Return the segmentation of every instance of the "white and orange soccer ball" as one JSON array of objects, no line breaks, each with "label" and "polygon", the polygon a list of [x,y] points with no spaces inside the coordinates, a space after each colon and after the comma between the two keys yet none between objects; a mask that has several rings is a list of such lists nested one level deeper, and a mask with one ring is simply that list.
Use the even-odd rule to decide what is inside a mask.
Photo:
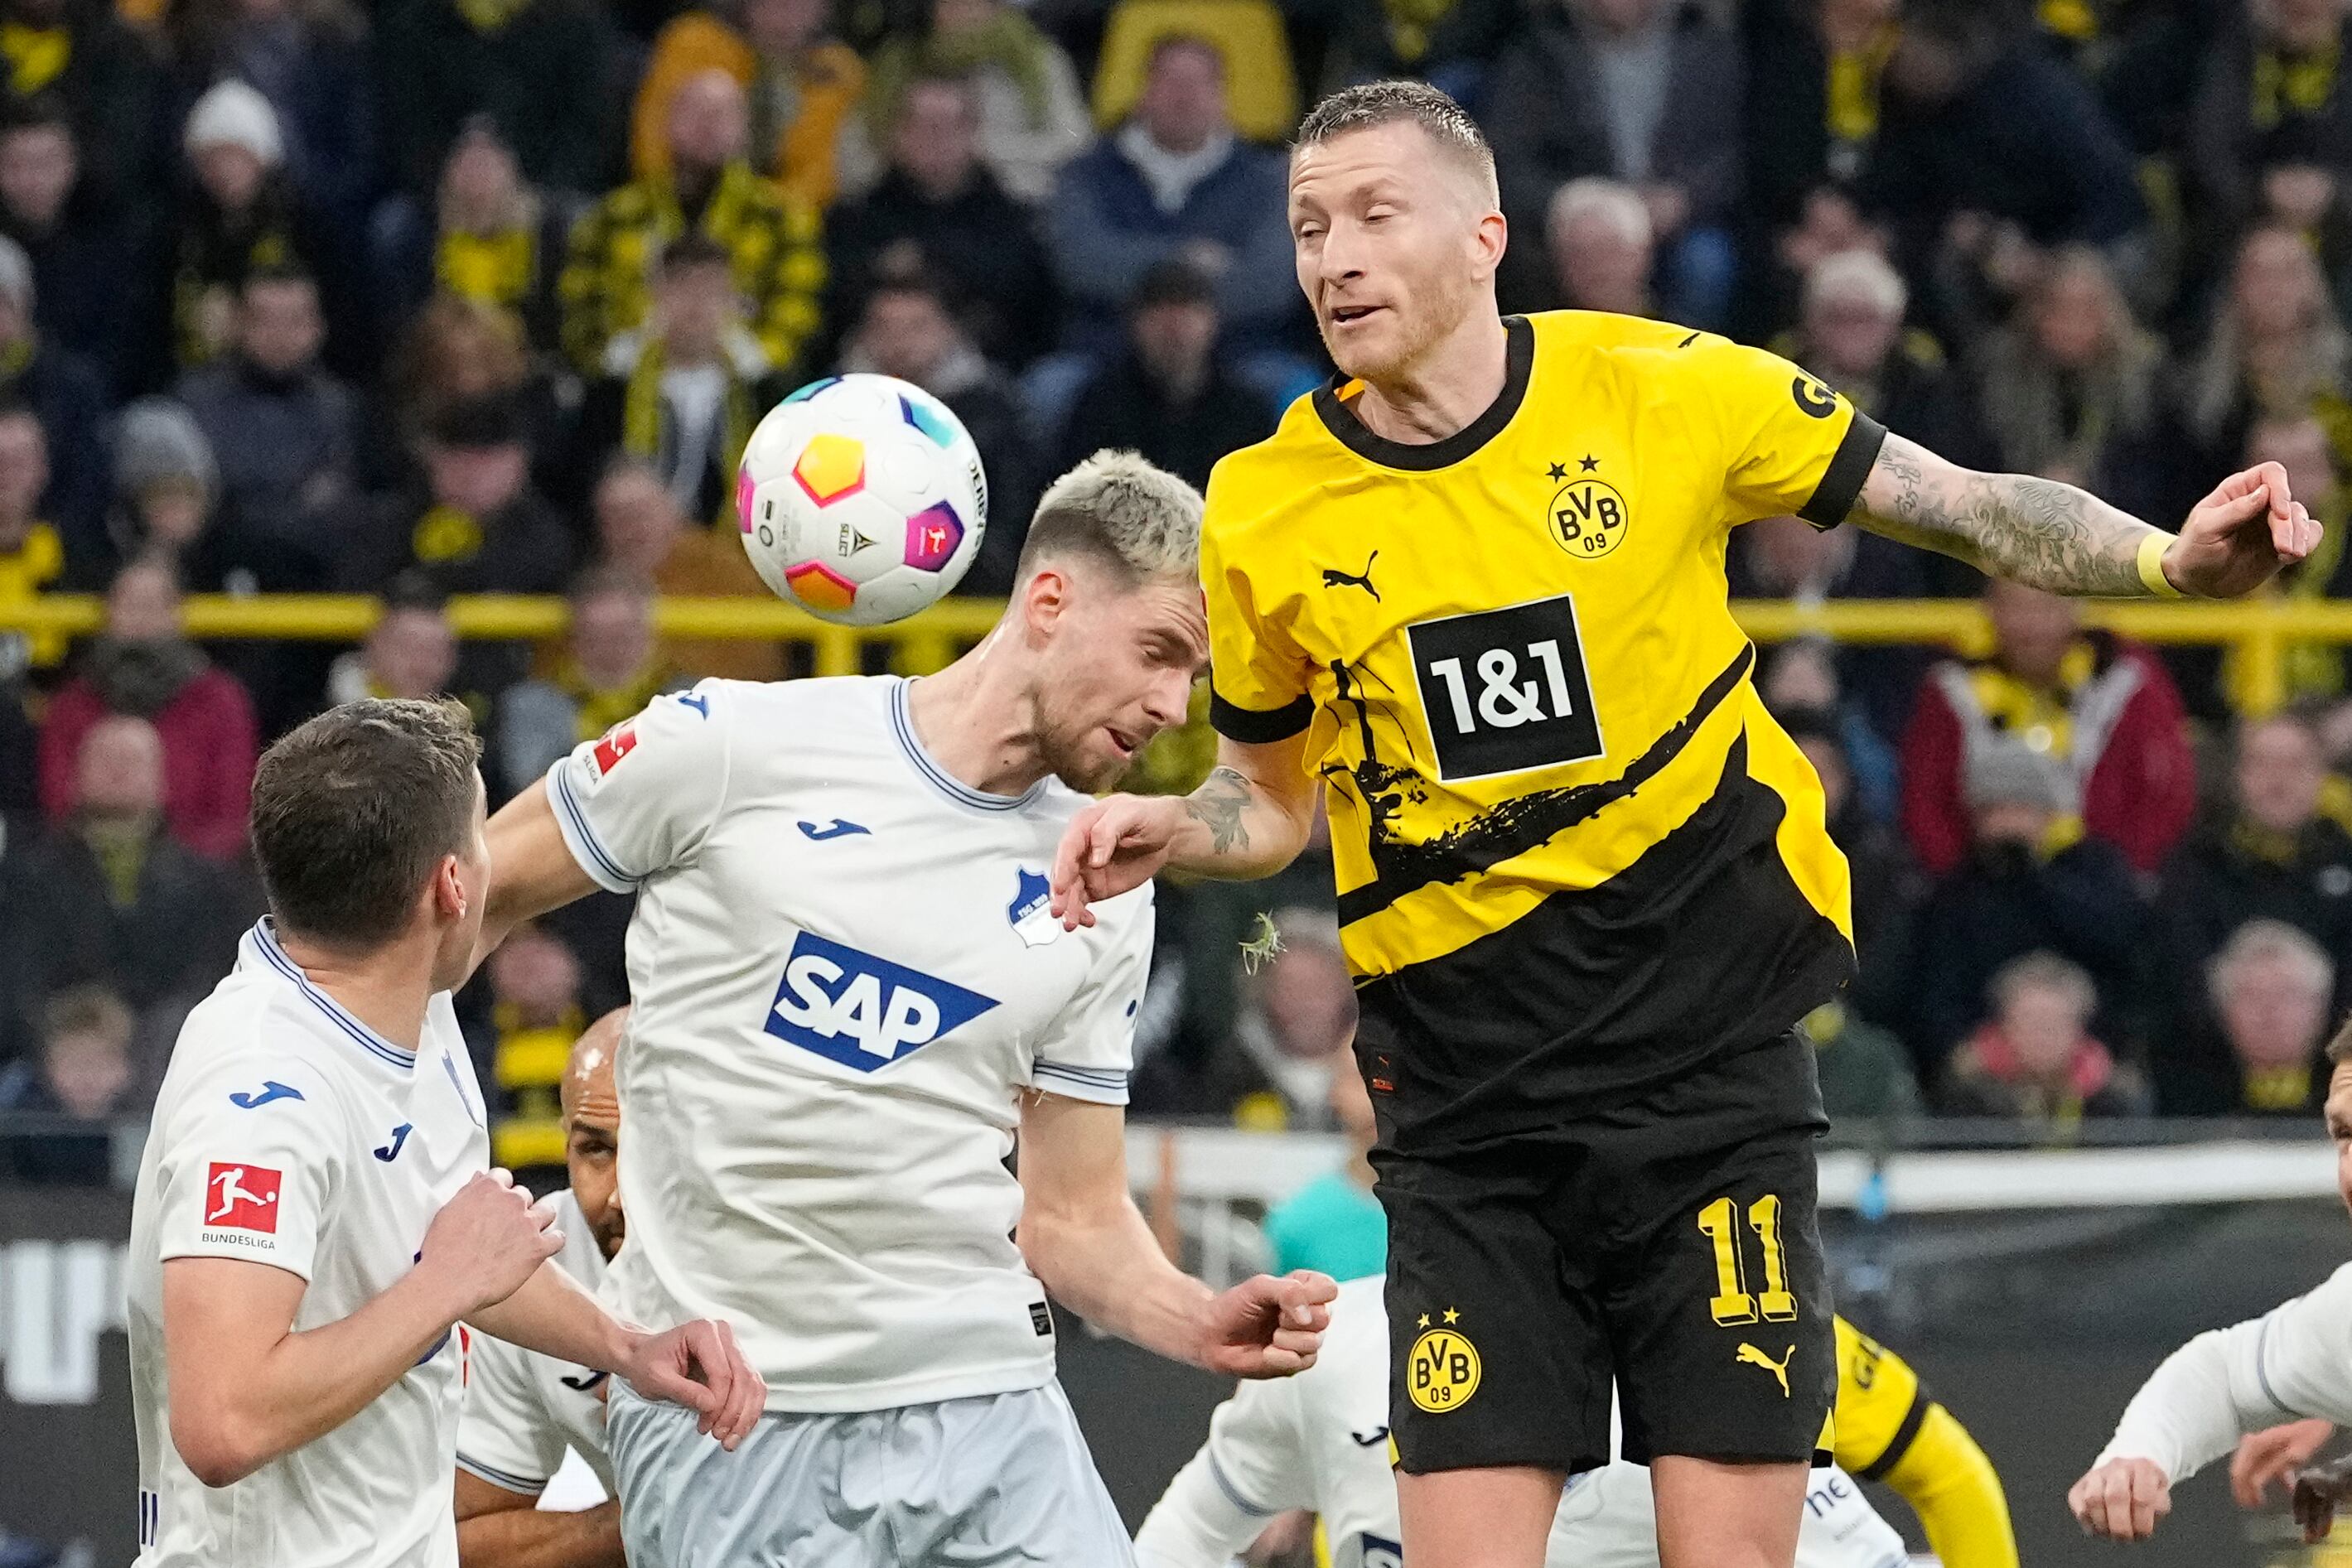
[{"label": "white and orange soccer ball", "polygon": [[793,392],[764,417],[748,441],[737,479],[736,502],[744,547],[757,573],[777,594],[829,622],[866,626],[898,621],[929,605],[955,587],[976,557],[986,522],[987,482],[977,449],[959,419],[940,401],[913,384],[880,374],[858,373],[820,379]]}]

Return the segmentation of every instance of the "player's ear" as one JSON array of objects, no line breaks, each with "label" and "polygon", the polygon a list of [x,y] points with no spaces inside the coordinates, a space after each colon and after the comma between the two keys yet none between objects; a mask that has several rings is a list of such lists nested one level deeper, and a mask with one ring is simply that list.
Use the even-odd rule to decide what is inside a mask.
[{"label": "player's ear", "polygon": [[445,854],[436,864],[431,882],[431,895],[435,911],[442,919],[453,921],[463,918],[467,912],[468,896],[461,876],[458,857],[453,854]]},{"label": "player's ear", "polygon": [[1041,632],[1049,631],[1069,607],[1073,584],[1066,570],[1050,561],[1038,567],[1018,591],[1017,601],[1027,627]]},{"label": "player's ear", "polygon": [[1477,276],[1482,281],[1493,277],[1498,268],[1507,245],[1507,221],[1500,211],[1489,210],[1478,218],[1470,242]]}]

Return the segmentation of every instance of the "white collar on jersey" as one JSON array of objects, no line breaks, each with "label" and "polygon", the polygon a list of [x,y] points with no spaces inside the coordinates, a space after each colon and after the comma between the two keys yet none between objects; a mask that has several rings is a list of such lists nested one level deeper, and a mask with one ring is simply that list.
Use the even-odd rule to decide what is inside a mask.
[{"label": "white collar on jersey", "polygon": [[362,1022],[316,986],[278,945],[269,916],[262,917],[248,936],[261,961],[289,981],[348,1038],[362,1048],[392,1065],[404,1069],[414,1068],[417,1053],[396,1046]]},{"label": "white collar on jersey", "polygon": [[1043,779],[1018,796],[1007,796],[975,790],[952,776],[929,755],[916,734],[908,704],[912,680],[898,678],[891,685],[888,706],[891,727],[905,755],[928,781],[955,802],[982,810],[1010,811],[1031,803],[1045,787]]}]

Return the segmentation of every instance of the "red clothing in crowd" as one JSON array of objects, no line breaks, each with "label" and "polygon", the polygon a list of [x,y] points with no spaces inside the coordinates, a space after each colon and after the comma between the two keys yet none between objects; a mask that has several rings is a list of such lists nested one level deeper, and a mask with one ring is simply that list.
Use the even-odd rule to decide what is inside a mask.
[{"label": "red clothing in crowd", "polygon": [[2063,659],[2055,689],[2030,687],[1990,661],[1942,664],[1924,682],[1901,747],[1901,824],[1923,869],[1940,877],[1960,863],[1971,839],[1971,824],[1964,790],[1970,737],[2014,736],[2062,762],[2078,788],[2086,832],[2116,845],[2137,871],[2153,875],[2189,827],[2196,807],[2196,772],[2179,692],[2161,664],[2145,650],[2099,632],[2080,638]]},{"label": "red clothing in crowd", "polygon": [[[159,733],[164,756],[164,820],[171,836],[191,850],[223,861],[241,857],[246,844],[251,783],[258,755],[257,720],[248,696],[233,675],[208,666],[187,681],[150,719]],[[42,810],[53,822],[68,819],[76,805],[78,758],[86,735],[109,711],[95,687],[79,676],[62,686],[49,705],[37,751]]]}]

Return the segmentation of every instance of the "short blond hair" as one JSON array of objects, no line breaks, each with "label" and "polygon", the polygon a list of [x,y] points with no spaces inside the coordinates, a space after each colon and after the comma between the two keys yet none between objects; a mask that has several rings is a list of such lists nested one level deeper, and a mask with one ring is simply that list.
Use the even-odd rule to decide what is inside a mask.
[{"label": "short blond hair", "polygon": [[1477,174],[1486,200],[1492,204],[1500,201],[1493,149],[1474,118],[1445,92],[1425,82],[1408,79],[1388,79],[1359,84],[1337,90],[1319,100],[1303,120],[1292,148],[1294,159],[1298,150],[1354,131],[1405,121],[1417,125],[1441,151]]},{"label": "short blond hair", "polygon": [[1019,564],[1024,578],[1044,561],[1057,556],[1081,555],[1108,567],[1129,582],[1197,576],[1203,500],[1189,483],[1132,452],[1105,449],[1084,460],[1048,486],[1034,513]]}]

